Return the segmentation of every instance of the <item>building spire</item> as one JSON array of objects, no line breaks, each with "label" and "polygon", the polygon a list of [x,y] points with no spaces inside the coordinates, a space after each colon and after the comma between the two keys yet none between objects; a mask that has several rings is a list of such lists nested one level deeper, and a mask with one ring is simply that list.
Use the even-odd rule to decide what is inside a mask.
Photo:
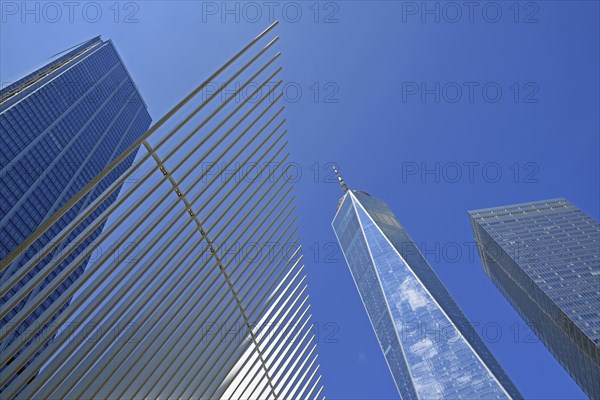
[{"label": "building spire", "polygon": [[348,192],[348,188],[345,183],[335,165],[334,163],[333,168],[333,169],[342,188],[345,194],[346,193]]}]

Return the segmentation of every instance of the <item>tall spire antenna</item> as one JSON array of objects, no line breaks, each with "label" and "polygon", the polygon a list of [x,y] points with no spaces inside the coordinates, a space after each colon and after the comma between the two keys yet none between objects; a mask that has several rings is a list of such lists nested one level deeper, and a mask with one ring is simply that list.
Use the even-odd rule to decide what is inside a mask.
[{"label": "tall spire antenna", "polygon": [[333,169],[342,188],[345,194],[346,193],[348,192],[348,188],[345,183],[335,165],[333,165]]}]

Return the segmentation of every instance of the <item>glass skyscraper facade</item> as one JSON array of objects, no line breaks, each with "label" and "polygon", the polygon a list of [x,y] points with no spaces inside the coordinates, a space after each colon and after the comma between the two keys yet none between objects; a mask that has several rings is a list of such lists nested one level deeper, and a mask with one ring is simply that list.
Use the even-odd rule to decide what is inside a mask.
[{"label": "glass skyscraper facade", "polygon": [[[9,345],[19,341],[20,335],[36,323],[37,318],[49,308],[84,271],[87,260],[58,285],[55,279],[68,263],[86,250],[102,231],[104,222],[79,243],[75,241],[76,234],[92,223],[101,212],[112,204],[118,196],[120,188],[106,198],[96,212],[89,215],[76,231],[66,237],[50,252],[42,256],[33,270],[25,271],[21,268],[31,260],[36,251],[56,240],[59,232],[67,226],[132,164],[136,153],[130,154],[107,176],[98,183],[96,189],[77,201],[75,205],[38,238],[30,250],[21,249],[21,244],[48,219],[149,128],[151,119],[140,94],[111,41],[105,41],[97,37],[60,54],[41,68],[4,87],[0,93],[0,259],[4,259],[10,252],[21,250],[19,257],[0,271],[2,294],[0,308],[4,309],[0,327],[4,333],[9,327],[15,331],[0,342],[0,351],[4,352]],[[50,293],[25,320],[15,323],[13,319],[29,300],[48,287],[52,287]],[[27,285],[48,263],[66,252],[70,253],[37,285]],[[52,338],[37,335],[32,339],[20,343],[17,355],[33,341],[47,341]],[[68,305],[67,301],[45,325],[50,324]],[[7,359],[2,358],[0,373],[14,358]]]},{"label": "glass skyscraper facade", "polygon": [[549,200],[471,211],[469,215],[485,272],[575,381],[590,398],[600,399],[600,224],[565,199]]},{"label": "glass skyscraper facade", "polygon": [[452,298],[408,234],[385,203],[361,191],[349,190],[342,198],[332,225],[392,375],[402,399],[427,399],[522,398],[518,391]]}]

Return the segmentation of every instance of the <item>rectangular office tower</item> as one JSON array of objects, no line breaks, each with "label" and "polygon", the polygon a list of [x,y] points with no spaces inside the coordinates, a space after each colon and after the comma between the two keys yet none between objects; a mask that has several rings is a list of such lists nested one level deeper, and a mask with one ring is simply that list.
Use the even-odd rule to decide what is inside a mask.
[{"label": "rectangular office tower", "polygon": [[472,211],[469,214],[485,272],[575,381],[590,398],[600,399],[600,224],[565,199],[548,200]]},{"label": "rectangular office tower", "polygon": [[520,394],[469,322],[405,230],[385,203],[361,191],[345,189],[346,193],[341,199],[332,225],[392,375],[402,399],[476,399],[521,398]]},{"label": "rectangular office tower", "polygon": [[[71,259],[85,253],[88,245],[96,239],[103,229],[103,223],[81,242],[74,242],[75,234],[59,239],[57,234],[70,223],[132,164],[136,154],[131,154],[97,185],[97,189],[78,200],[68,213],[64,214],[37,239],[29,251],[22,247],[24,241],[110,163],[147,130],[151,120],[141,96],[128,73],[113,44],[97,37],[58,55],[42,67],[3,88],[0,93],[0,260],[12,252],[18,252],[19,256],[0,271],[2,319],[0,325],[2,332],[12,331],[10,335],[3,335],[0,345],[0,373],[15,359],[5,356],[8,345],[18,345],[19,349],[15,354],[19,354],[33,342],[47,341],[53,338],[36,335],[33,339],[21,340],[21,334],[36,325],[37,318],[47,310],[85,270],[86,260],[58,286],[55,279]],[[29,316],[18,322],[14,318],[34,296],[49,287],[54,287]],[[55,249],[43,255],[35,267],[27,271],[22,268],[31,260],[36,251],[57,240]],[[69,249],[70,256],[47,272],[41,282],[34,284],[32,280],[40,271],[49,269],[48,263]],[[98,213],[110,206],[118,196],[120,188],[102,201]],[[98,214],[90,214],[80,226],[83,230],[93,222]],[[68,306],[68,301],[54,313],[49,323]],[[36,358],[37,354],[29,359],[27,365]]]}]

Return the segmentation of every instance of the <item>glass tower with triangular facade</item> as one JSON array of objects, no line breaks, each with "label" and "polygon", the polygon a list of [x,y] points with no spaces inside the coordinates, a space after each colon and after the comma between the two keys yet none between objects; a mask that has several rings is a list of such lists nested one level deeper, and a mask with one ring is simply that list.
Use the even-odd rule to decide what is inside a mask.
[{"label": "glass tower with triangular facade", "polygon": [[332,224],[350,270],[398,390],[403,399],[425,399],[522,398],[519,392],[481,339],[475,332],[465,316],[405,230],[385,203],[361,191],[347,189],[343,181],[339,178],[345,191]]}]

